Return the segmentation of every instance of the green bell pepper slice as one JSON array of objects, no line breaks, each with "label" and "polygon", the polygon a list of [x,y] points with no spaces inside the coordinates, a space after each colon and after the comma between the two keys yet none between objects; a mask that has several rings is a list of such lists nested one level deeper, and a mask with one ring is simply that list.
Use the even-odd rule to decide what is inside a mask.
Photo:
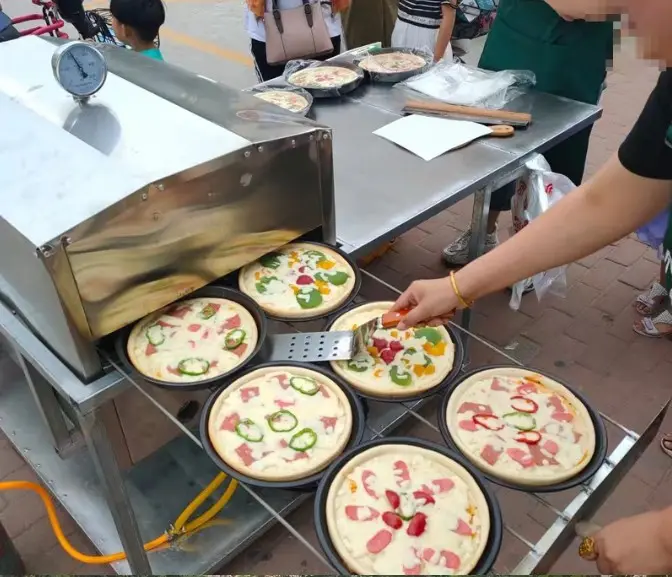
[{"label": "green bell pepper slice", "polygon": [[165,341],[165,336],[162,328],[159,324],[154,324],[146,329],[146,337],[150,344],[157,346],[163,344]]},{"label": "green bell pepper slice", "polygon": [[186,358],[178,362],[178,371],[182,374],[190,376],[198,376],[206,374],[210,367],[209,361],[201,358]]},{"label": "green bell pepper slice", "polygon": [[394,364],[390,370],[390,377],[393,382],[398,385],[405,387],[411,385],[413,380],[413,375],[409,371],[405,371]]},{"label": "green bell pepper slice", "polygon": [[317,441],[317,434],[312,428],[305,428],[300,431],[291,437],[289,444],[290,448],[296,451],[304,452],[314,447]]},{"label": "green bell pepper slice", "polygon": [[320,386],[314,379],[306,377],[290,377],[290,383],[291,387],[301,393],[310,396],[314,396],[320,390]]},{"label": "green bell pepper slice", "polygon": [[246,332],[242,329],[234,329],[226,334],[224,341],[225,348],[228,350],[234,350],[244,342],[246,336]]},{"label": "green bell pepper slice", "polygon": [[264,437],[263,430],[255,422],[248,418],[245,418],[238,422],[235,428],[237,435],[247,441],[256,443],[262,441]]},{"label": "green bell pepper slice", "polygon": [[536,419],[528,413],[517,411],[503,414],[502,418],[506,423],[520,431],[530,431],[536,428]]},{"label": "green bell pepper slice", "polygon": [[272,414],[267,418],[268,424],[272,431],[277,432],[287,432],[291,431],[298,426],[298,419],[292,412],[282,409]]}]

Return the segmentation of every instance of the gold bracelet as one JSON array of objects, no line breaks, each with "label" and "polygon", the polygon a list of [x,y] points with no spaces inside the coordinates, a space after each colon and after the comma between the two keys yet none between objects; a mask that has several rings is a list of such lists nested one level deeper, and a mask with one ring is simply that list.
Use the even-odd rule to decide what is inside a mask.
[{"label": "gold bracelet", "polygon": [[456,280],[455,275],[453,271],[451,271],[449,276],[451,281],[452,287],[460,305],[464,308],[469,308],[473,305],[473,301],[468,300],[464,298],[459,289]]}]

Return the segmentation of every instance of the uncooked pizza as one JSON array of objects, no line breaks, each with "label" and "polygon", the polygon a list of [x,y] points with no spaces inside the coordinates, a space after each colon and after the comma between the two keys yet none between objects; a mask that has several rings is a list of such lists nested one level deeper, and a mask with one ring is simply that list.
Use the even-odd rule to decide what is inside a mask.
[{"label": "uncooked pizza", "polygon": [[327,495],[326,514],[329,535],[340,557],[351,572],[362,575],[413,575],[468,574],[477,564],[485,548],[490,530],[490,513],[485,497],[469,472],[459,464],[438,452],[412,445],[386,444],[368,449],[352,458],[336,475]]},{"label": "uncooked pizza", "polygon": [[359,66],[367,71],[375,73],[403,73],[421,69],[427,64],[426,60],[420,56],[415,54],[403,52],[389,52],[380,54],[372,54],[360,61]]},{"label": "uncooked pizza", "polygon": [[221,458],[233,468],[253,478],[271,481],[289,481],[307,477],[323,469],[343,450],[350,438],[352,427],[352,412],[347,397],[336,383],[319,372],[303,368],[289,367],[265,367],[254,371],[237,380],[223,391],[211,409],[208,426],[210,441]]},{"label": "uncooked pizza", "polygon": [[522,369],[505,367],[482,371],[468,378],[455,389],[448,404],[446,416],[448,428],[453,439],[462,452],[480,468],[486,472],[507,481],[527,485],[548,485],[563,481],[575,476],[590,462],[595,450],[595,430],[589,414],[582,402],[567,388],[547,377]]},{"label": "uncooked pizza", "polygon": [[[446,327],[435,327],[412,328],[402,331],[395,329],[379,329],[374,332],[366,350],[361,352],[349,361],[331,361],[334,371],[355,387],[366,393],[378,396],[390,396],[405,397],[431,389],[443,381],[453,369],[455,346]],[[362,305],[347,312],[333,323],[329,331],[349,331],[389,311],[393,302],[375,302]]]},{"label": "uncooked pizza", "polygon": [[288,79],[289,83],[299,87],[308,88],[331,89],[339,88],[358,79],[358,74],[354,71],[348,68],[336,66],[316,66],[314,67],[309,67],[291,74]]},{"label": "uncooked pizza", "polygon": [[190,383],[213,378],[230,371],[243,363],[252,353],[257,345],[258,331],[254,318],[244,307],[232,301],[218,298],[197,298],[179,302],[144,318],[135,325],[128,338],[127,351],[131,362],[141,374],[162,381],[178,383]]},{"label": "uncooked pizza", "polygon": [[274,252],[269,253],[242,269],[239,276],[239,284],[240,290],[258,302],[261,307],[272,315],[294,319],[309,318],[330,312],[342,305],[351,295],[355,285],[355,273],[347,261],[336,252],[324,246],[311,243],[292,243]]},{"label": "uncooked pizza", "polygon": [[290,91],[284,90],[270,90],[259,92],[254,94],[255,97],[283,108],[292,112],[300,112],[306,109],[309,104],[305,97]]}]

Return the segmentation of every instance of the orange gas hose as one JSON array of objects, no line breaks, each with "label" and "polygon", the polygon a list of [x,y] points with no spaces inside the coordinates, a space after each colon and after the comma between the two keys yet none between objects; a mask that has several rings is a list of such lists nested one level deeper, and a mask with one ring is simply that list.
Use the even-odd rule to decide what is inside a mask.
[{"label": "orange gas hose", "polygon": [[[225,473],[220,473],[192,502],[178,518],[174,527],[154,540],[144,544],[145,551],[149,552],[165,546],[176,536],[193,533],[204,527],[228,502],[237,488],[238,482],[232,479],[227,488],[217,502],[203,514],[193,521],[186,522],[191,515],[223,482],[226,478]],[[63,532],[51,497],[43,487],[35,483],[27,481],[9,481],[0,483],[0,491],[11,490],[29,490],[38,494],[45,506],[50,524],[60,545],[71,557],[84,564],[108,564],[126,559],[125,553],[121,552],[104,556],[93,556],[84,554],[76,550],[70,543]]]}]

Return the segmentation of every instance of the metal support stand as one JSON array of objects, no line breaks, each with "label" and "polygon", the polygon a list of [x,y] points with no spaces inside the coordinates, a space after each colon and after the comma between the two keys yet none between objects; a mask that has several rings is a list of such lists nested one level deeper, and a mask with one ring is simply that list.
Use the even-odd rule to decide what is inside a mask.
[{"label": "metal support stand", "polygon": [[143,543],[133,509],[127,494],[124,481],[102,420],[98,414],[98,409],[89,414],[80,416],[80,425],[85,438],[108,503],[112,516],[133,574],[138,575],[151,575],[151,567]]}]

